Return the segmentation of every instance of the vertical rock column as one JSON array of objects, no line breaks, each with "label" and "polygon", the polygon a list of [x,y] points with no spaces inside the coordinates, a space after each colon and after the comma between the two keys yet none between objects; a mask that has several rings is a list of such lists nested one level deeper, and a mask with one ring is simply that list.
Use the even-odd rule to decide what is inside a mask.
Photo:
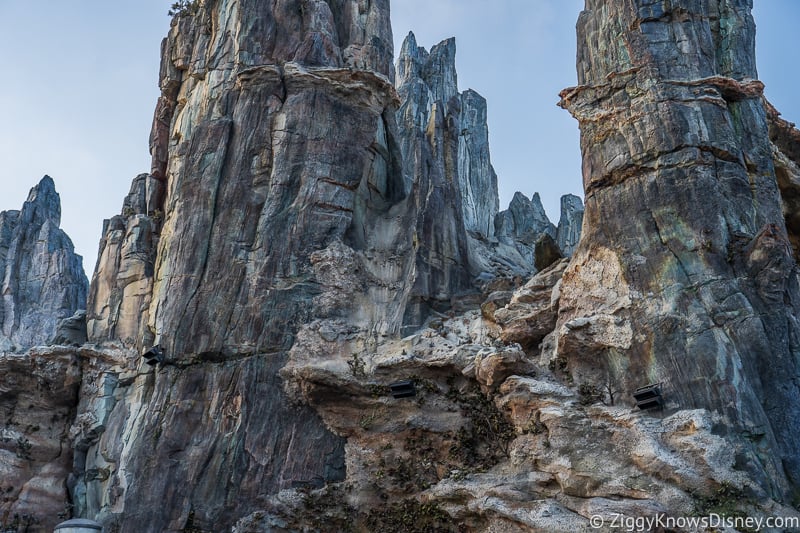
[{"label": "vertical rock column", "polygon": [[60,199],[52,179],[46,175],[30,192],[27,200],[20,211],[8,211],[0,213],[0,293],[2,297],[0,304],[0,351],[14,349],[20,351],[31,346],[47,344],[53,338],[59,320],[72,316],[76,311],[86,307],[88,283],[83,269],[81,256],[75,254],[72,241],[60,227],[61,210]]},{"label": "vertical rock column", "polygon": [[754,50],[755,30],[749,0],[671,2],[659,0],[588,0],[578,22],[578,87],[564,90],[561,102],[580,122],[586,209],[583,236],[562,282],[556,353],[568,359],[577,381],[612,379],[626,392],[651,382],[663,382],[668,405],[709,408],[723,414],[730,433],[752,435],[739,459],[742,467],[760,476],[764,489],[779,495],[800,484],[800,442],[795,429],[800,421],[800,344],[798,276],[782,213],[762,95],[763,86],[757,79]]},{"label": "vertical rock column", "polygon": [[[404,186],[400,172],[389,172],[380,180],[371,180],[377,158],[385,157],[394,130],[385,121],[396,109],[388,0],[328,2],[317,0],[215,0],[177,16],[162,48],[161,89],[151,137],[152,179],[165,185],[163,200],[144,208],[147,242],[134,243],[130,225],[140,211],[136,207],[118,224],[123,243],[105,242],[107,262],[98,264],[99,279],[92,303],[94,340],[113,341],[135,349],[154,342],[162,345],[167,362],[154,373],[126,374],[118,380],[103,425],[85,439],[73,486],[78,512],[118,531],[222,531],[263,504],[270,495],[291,486],[316,486],[344,477],[343,441],[326,429],[314,411],[289,404],[278,375],[299,326],[315,316],[315,298],[327,289],[312,266],[312,255],[340,241],[351,226],[360,185],[369,181],[373,202],[389,205],[403,198]],[[157,241],[156,253],[140,262],[131,254],[141,249],[149,254]],[[147,327],[136,321],[136,311],[146,306]],[[129,283],[115,269],[129,270],[135,283]],[[135,183],[131,199],[141,197]]]}]

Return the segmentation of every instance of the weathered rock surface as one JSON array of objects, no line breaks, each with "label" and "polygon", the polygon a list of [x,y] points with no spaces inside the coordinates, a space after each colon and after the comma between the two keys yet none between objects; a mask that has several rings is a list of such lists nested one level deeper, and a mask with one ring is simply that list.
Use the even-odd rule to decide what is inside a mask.
[{"label": "weathered rock surface", "polygon": [[756,79],[752,1],[674,3],[589,0],[579,19],[578,86],[562,92],[562,104],[580,121],[586,209],[583,235],[561,284],[556,354],[567,359],[577,381],[596,379],[609,372],[626,391],[651,382],[662,382],[669,399],[684,408],[703,408],[724,415],[730,435],[758,435],[742,448],[741,467],[759,480],[760,488],[778,498],[789,498],[800,482],[800,440],[794,428],[800,423],[800,323],[800,295],[797,264],[791,250],[762,95],[763,85]]},{"label": "weathered rock surface", "polygon": [[[749,444],[718,432],[728,422],[722,415],[702,409],[672,409],[658,416],[614,404],[621,392],[613,388],[598,390],[577,385],[565,365],[535,365],[516,345],[496,345],[494,336],[507,333],[486,323],[477,311],[432,323],[432,327],[400,340],[372,341],[344,323],[316,322],[303,329],[282,373],[290,393],[313,406],[336,432],[347,437],[347,482],[309,491],[288,490],[273,497],[261,511],[238,522],[235,532],[295,531],[307,527],[352,528],[356,531],[423,531],[436,525],[442,531],[591,531],[589,519],[598,514],[606,521],[599,531],[615,531],[613,516],[662,518],[701,515],[737,508],[751,516],[799,516],[796,510],[768,498],[758,478],[750,476],[738,463]],[[543,300],[536,290],[555,300],[553,282],[561,272],[557,268],[539,274],[538,288],[522,288],[514,297],[517,308]],[[417,395],[409,399],[393,399],[388,384],[407,379],[415,380]]]},{"label": "weathered rock surface", "polygon": [[21,210],[0,212],[0,293],[2,297],[0,308],[0,350],[23,351],[31,346],[47,344],[55,334],[58,321],[71,316],[79,309],[85,309],[88,284],[80,256],[75,254],[71,239],[59,228],[61,214],[60,199],[52,179],[47,175],[31,191]]},{"label": "weathered rock surface", "polygon": [[[462,195],[459,179],[461,174],[469,179],[469,168],[461,173],[458,165],[461,128],[461,98],[458,92],[455,67],[455,39],[449,39],[433,47],[430,52],[418,46],[412,32],[405,39],[397,61],[397,91],[402,103],[397,112],[404,179],[411,192],[414,233],[415,276],[406,319],[412,330],[420,327],[429,310],[444,310],[449,307],[451,295],[473,291],[464,211],[461,207]],[[473,212],[471,224],[478,226],[478,220]],[[475,207],[475,197],[470,204]]]},{"label": "weathered rock surface", "polygon": [[800,259],[800,133],[793,124],[780,118],[780,113],[765,100],[769,127],[769,133],[773,151],[773,160],[778,186],[780,190],[783,212],[789,239],[793,249],[795,260]]},{"label": "weathered rock surface", "polygon": [[70,346],[81,346],[87,342],[87,324],[86,319],[87,315],[85,310],[80,310],[70,317],[60,320],[57,325],[54,337],[50,340],[49,344],[53,345]]},{"label": "weathered rock surface", "polygon": [[555,239],[557,235],[556,227],[551,223],[546,214],[538,193],[534,194],[530,200],[524,194],[517,192],[513,197],[508,209],[499,213],[495,219],[496,235],[500,241],[514,246],[530,265],[534,265],[534,251],[537,240],[545,233]]},{"label": "weathered rock surface", "polygon": [[583,220],[584,208],[582,200],[577,196],[568,194],[561,197],[561,210],[560,217],[557,229],[557,244],[565,257],[571,257],[580,239]]},{"label": "weathered rock surface", "polygon": [[[563,103],[581,120],[586,177],[586,234],[580,237],[580,199],[565,197],[558,230],[548,221],[539,199],[517,196],[507,212],[497,213],[496,179],[489,160],[485,102],[475,92],[458,93],[452,39],[426,52],[410,34],[402,48],[394,88],[387,0],[364,2],[217,0],[177,18],[164,47],[161,87],[152,133],[153,173],[135,178],[120,215],[106,222],[88,304],[88,344],[0,357],[0,405],[9,420],[0,447],[0,467],[15,483],[0,508],[29,521],[33,501],[50,516],[70,504],[74,515],[98,519],[111,531],[459,531],[589,531],[591,517],[627,517],[675,517],[731,510],[751,516],[798,516],[789,506],[796,470],[798,279],[792,244],[799,133],[772,113],[767,119],[751,62],[751,21],[746,0],[666,10],[660,3],[589,0],[581,18],[580,87],[565,93]],[[646,381],[664,381],[666,406],[661,414],[630,409],[630,392]],[[79,343],[79,315],[63,323],[58,342]],[[139,354],[159,342],[165,361],[151,368]],[[413,382],[413,396],[396,399],[391,391],[398,382]],[[524,286],[513,279],[531,271],[537,256],[541,270]],[[478,311],[477,284],[490,295]]]},{"label": "weathered rock surface", "polygon": [[130,346],[135,346],[141,350],[148,343],[152,344],[152,335],[148,335],[149,306],[151,302],[158,234],[163,216],[162,205],[164,184],[153,177],[143,174],[133,180],[130,192],[124,201],[121,214],[104,222],[97,263],[90,289],[87,327],[89,340],[94,343],[101,343],[118,339]]},{"label": "weathered rock surface", "polygon": [[[332,263],[350,256],[356,265],[372,265],[375,279],[392,281],[406,274],[402,261],[379,263],[399,251],[382,242],[375,263],[365,261],[341,241],[354,240],[368,212],[386,213],[406,196],[393,129],[397,97],[392,84],[392,43],[387,2],[291,2],[268,6],[253,0],[225,0],[201,5],[196,14],[177,17],[163,48],[160,97],[151,136],[153,177],[138,177],[120,215],[107,224],[89,306],[89,340],[126,348],[118,358],[97,365],[101,377],[84,379],[80,413],[103,412],[77,436],[84,451],[71,486],[81,513],[123,531],[223,530],[255,509],[265,496],[297,484],[329,482],[343,478],[343,440],[329,432],[309,407],[294,407],[284,396],[277,376],[298,327],[315,314],[348,313],[355,299],[328,306],[338,281]],[[162,346],[168,365],[153,373],[135,355],[155,342]],[[400,329],[401,319],[390,316],[377,328]],[[397,313],[390,293],[384,314]],[[106,469],[108,476],[96,477],[93,471]]]},{"label": "weathered rock surface", "polygon": [[52,531],[53,527],[69,515],[66,480],[72,469],[72,450],[68,432],[75,414],[76,401],[80,380],[80,367],[75,353],[61,349],[38,348],[25,354],[0,353],[0,414],[4,424],[0,432],[0,526],[5,531]]},{"label": "weathered rock surface", "polygon": [[568,264],[568,260],[562,260],[547,269],[540,272],[522,287],[514,293],[508,304],[498,309],[488,318],[496,323],[501,327],[502,333],[500,337],[505,343],[518,343],[534,352],[544,338],[555,329],[558,313],[558,306],[559,292],[557,288]]},{"label": "weathered rock surface", "polygon": [[[232,1],[203,5],[194,16],[179,16],[165,45],[159,102],[152,131],[153,174],[137,176],[118,216],[106,222],[89,302],[88,331],[93,348],[86,367],[74,435],[77,451],[70,488],[77,515],[92,517],[123,532],[135,526],[167,531],[223,529],[260,508],[273,494],[294,487],[317,487],[344,479],[346,432],[333,432],[309,407],[292,403],[284,394],[277,371],[305,344],[295,336],[303,325],[320,320],[347,325],[349,335],[363,339],[362,351],[387,335],[419,330],[428,316],[467,304],[477,293],[474,277],[528,273],[532,265],[517,252],[515,234],[504,244],[493,240],[497,201],[497,181],[489,159],[485,101],[473,91],[458,93],[452,39],[425,52],[409,35],[398,63],[396,92],[385,59],[391,55],[387,2],[303,5],[302,21],[280,8],[257,10],[254,2]],[[493,390],[511,373],[531,367],[522,352],[496,351],[475,364],[483,386]],[[166,362],[153,373],[137,356],[155,343],[161,346]],[[228,53],[264,40],[261,55]],[[310,361],[328,361],[333,355],[309,348]],[[273,26],[297,32],[294,36],[271,34]],[[228,31],[242,21],[249,21],[243,34]],[[337,329],[322,331],[324,338],[338,338]],[[280,44],[281,39],[297,40],[299,48]]]}]

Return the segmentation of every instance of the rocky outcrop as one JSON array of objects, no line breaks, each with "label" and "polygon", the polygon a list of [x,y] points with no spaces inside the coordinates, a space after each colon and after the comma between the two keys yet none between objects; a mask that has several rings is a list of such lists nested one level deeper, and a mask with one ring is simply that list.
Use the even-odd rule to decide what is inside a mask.
[{"label": "rocky outcrop", "polygon": [[[414,35],[410,33],[405,39],[397,61],[397,90],[401,103],[397,113],[403,174],[410,191],[410,210],[413,215],[415,268],[411,298],[405,322],[411,325],[410,330],[418,329],[431,309],[443,311],[450,307],[450,296],[473,290],[464,212],[461,207],[462,192],[459,180],[459,148],[461,129],[461,101],[457,86],[455,66],[455,39],[449,39],[433,47],[430,52],[417,45]],[[477,224],[477,218],[473,216],[472,224]],[[467,168],[463,174],[469,178]]]},{"label": "rocky outcrop", "polygon": [[781,118],[779,112],[765,100],[769,127],[769,135],[772,142],[773,160],[778,186],[780,191],[784,218],[789,238],[796,260],[800,259],[800,131],[796,129],[795,125]]},{"label": "rocky outcrop", "polygon": [[569,194],[562,196],[560,202],[561,211],[557,231],[557,243],[563,254],[567,257],[571,257],[580,240],[581,232],[583,221],[584,207],[581,198],[574,195]]},{"label": "rocky outcrop", "polygon": [[459,136],[458,159],[459,184],[462,192],[461,205],[467,231],[477,233],[485,238],[495,235],[494,220],[499,208],[497,177],[491,163],[489,146],[487,101],[474,90],[469,89],[460,94],[461,114],[461,131]]},{"label": "rocky outcrop", "polygon": [[[793,429],[800,421],[798,374],[800,295],[797,264],[791,251],[762,96],[763,85],[756,79],[753,21],[748,0],[682,4],[589,0],[579,19],[578,86],[562,92],[562,103],[580,122],[586,208],[583,235],[561,284],[556,353],[567,360],[576,381],[590,381],[607,372],[627,391],[650,382],[662,382],[671,403],[684,408],[707,408],[726,417],[726,434],[741,447],[740,467],[758,479],[762,492],[786,499],[800,484],[800,440]],[[738,435],[756,435],[739,441]]]},{"label": "rocky outcrop", "polygon": [[[101,521],[109,531],[576,531],[621,517],[666,518],[727,511],[754,516],[798,516],[787,504],[797,486],[797,349],[800,285],[792,247],[797,131],[765,112],[752,66],[752,25],[746,0],[667,9],[657,3],[589,0],[580,20],[579,87],[564,92],[562,103],[581,121],[587,203],[583,225],[579,198],[565,197],[558,230],[547,220],[538,197],[516,196],[507,212],[498,213],[483,101],[475,92],[458,93],[452,40],[426,51],[407,37],[393,86],[388,1],[358,2],[220,0],[200,3],[178,15],[164,47],[159,100],[152,133],[153,173],[136,177],[120,214],[106,222],[87,312],[88,344],[0,356],[0,406],[8,420],[0,444],[3,526],[31,524],[33,502],[51,516],[59,509]],[[665,410],[657,415],[631,408],[630,391],[651,380],[663,382]],[[81,343],[81,314],[70,315],[54,337],[65,344]],[[478,286],[489,295],[479,311]],[[535,260],[540,272],[524,284]]]},{"label": "rocky outcrop", "polygon": [[148,334],[149,307],[151,300],[158,235],[162,219],[163,183],[144,173],[133,180],[130,192],[124,201],[121,214],[104,222],[97,263],[90,289],[87,319],[88,339],[95,344],[117,340],[141,350],[152,345],[153,336]]},{"label": "rocky outcrop", "polygon": [[[702,409],[672,409],[657,417],[626,406],[620,384],[612,381],[592,386],[577,382],[564,360],[534,364],[518,344],[497,343],[497,336],[527,338],[535,330],[552,331],[557,319],[559,278],[568,261],[564,260],[517,292],[500,326],[488,324],[477,310],[441,320],[407,338],[371,341],[343,323],[316,322],[303,329],[282,373],[290,394],[316,408],[330,428],[347,437],[347,483],[316,489],[282,491],[267,502],[263,510],[240,520],[234,532],[294,531],[309,527],[362,531],[588,531],[603,519],[598,531],[615,531],[615,517],[674,521],[689,516],[739,512],[746,507],[749,517],[800,516],[794,509],[763,496],[758,479],[742,469],[737,459],[747,452],[747,443],[718,433],[727,423],[724,416]],[[416,394],[410,398],[394,398],[389,385],[406,379],[415,382]]]},{"label": "rocky outcrop", "polygon": [[[382,321],[365,312],[377,329],[400,329],[403,307],[390,304],[398,291],[389,282],[406,274],[403,260],[380,262],[403,251],[382,240],[371,251],[362,237],[366,217],[388,212],[406,196],[395,137],[394,114],[398,101],[392,83],[392,49],[388,2],[292,2],[271,6],[251,0],[202,2],[197,12],[178,15],[163,48],[161,90],[151,137],[153,177],[137,178],[121,215],[108,222],[89,307],[90,340],[123,347],[123,354],[99,366],[114,400],[88,376],[84,381],[80,413],[103,412],[77,434],[85,453],[78,462],[71,490],[83,513],[121,531],[222,530],[258,507],[258,502],[271,493],[296,485],[325,483],[343,478],[343,444],[308,407],[292,405],[283,394],[277,375],[300,325],[313,316],[347,313],[358,303],[365,275],[389,305],[374,312],[391,315]],[[150,373],[136,353],[156,343],[162,347],[166,366]],[[348,259],[362,271],[338,278],[333,263]],[[337,290],[354,287],[354,295],[330,305]],[[398,230],[410,246],[410,226]],[[104,468],[109,476],[91,475]]]},{"label": "rocky outcrop", "polygon": [[4,531],[51,531],[55,525],[70,515],[65,481],[72,470],[72,444],[68,432],[75,415],[76,400],[81,377],[79,363],[75,353],[59,348],[38,348],[25,354],[0,354],[0,414],[3,424],[0,434],[0,525]]},{"label": "rocky outcrop", "polygon": [[530,265],[534,265],[534,251],[536,243],[543,234],[547,234],[555,239],[557,235],[556,227],[551,223],[546,214],[538,193],[534,194],[530,200],[524,194],[517,192],[513,197],[508,209],[497,214],[495,221],[496,237],[502,242],[514,246]]},{"label": "rocky outcrop", "polygon": [[[164,46],[160,98],[151,135],[153,173],[136,177],[119,216],[106,221],[89,302],[88,334],[94,350],[86,367],[74,435],[77,452],[70,489],[77,513],[125,531],[134,525],[155,530],[224,529],[283,489],[320,486],[342,480],[345,474],[344,431],[332,431],[308,406],[292,402],[284,394],[278,373],[298,346],[297,333],[308,323],[343,324],[368,347],[382,337],[417,331],[432,315],[479,302],[475,279],[530,273],[532,259],[519,256],[516,234],[499,243],[493,232],[498,200],[496,178],[489,159],[485,101],[473,91],[458,93],[452,39],[426,51],[409,36],[400,55],[394,89],[387,3],[303,3],[298,10],[256,8],[254,1],[232,1],[201,4],[197,11],[178,16]],[[492,389],[514,369],[527,368],[520,351],[515,359],[489,357],[478,371]],[[154,374],[137,354],[158,344],[163,361]]]},{"label": "rocky outcrop", "polygon": [[71,316],[79,309],[85,309],[88,283],[83,270],[82,258],[75,253],[71,239],[59,228],[61,212],[60,199],[52,179],[47,175],[30,192],[27,200],[20,211],[7,211],[0,213],[0,293],[2,297],[0,308],[0,351],[21,351],[32,346],[46,344],[55,336],[57,321]]}]

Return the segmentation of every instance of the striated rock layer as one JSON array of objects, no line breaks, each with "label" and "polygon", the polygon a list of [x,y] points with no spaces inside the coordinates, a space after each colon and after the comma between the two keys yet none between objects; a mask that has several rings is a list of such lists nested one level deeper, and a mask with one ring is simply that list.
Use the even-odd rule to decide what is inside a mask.
[{"label": "striated rock layer", "polygon": [[685,408],[704,407],[723,414],[729,438],[748,437],[737,463],[760,481],[762,491],[778,498],[788,497],[800,484],[800,439],[795,429],[800,421],[800,291],[798,271],[782,205],[792,205],[787,176],[788,161],[776,166],[761,84],[757,79],[754,48],[755,29],[749,0],[670,3],[666,2],[589,0],[578,22],[578,87],[564,90],[561,102],[580,122],[586,209],[582,239],[562,280],[554,355],[566,358],[577,380],[596,381],[607,375],[625,391],[652,382],[662,382],[668,405]]},{"label": "striated rock layer", "polygon": [[75,254],[72,242],[60,227],[61,207],[53,180],[46,175],[30,192],[27,200],[20,211],[6,211],[0,213],[0,290],[3,299],[0,305],[0,351],[22,351],[33,346],[48,344],[56,333],[58,322],[73,315],[78,309],[85,309],[88,285],[80,256]]},{"label": "striated rock layer", "polygon": [[[315,314],[337,313],[322,296],[332,254],[353,255],[340,243],[361,210],[385,211],[406,196],[401,174],[394,171],[397,148],[392,141],[396,95],[391,83],[392,51],[388,1],[335,3],[294,1],[268,5],[252,0],[222,0],[202,3],[196,14],[179,14],[163,47],[160,97],[151,136],[153,176],[137,178],[121,214],[107,224],[89,306],[89,341],[133,349],[131,355],[159,343],[168,363],[154,373],[135,356],[111,361],[97,376],[85,378],[80,412],[99,412],[76,435],[85,453],[77,459],[71,490],[79,515],[91,516],[120,531],[224,530],[240,516],[256,509],[259,501],[279,489],[342,479],[344,468],[343,444],[308,407],[292,405],[284,396],[277,377],[298,326]],[[105,402],[95,388],[98,379],[109,385],[115,401]],[[109,476],[91,476],[98,467],[109,471]],[[399,320],[390,319],[384,329],[399,328]],[[392,270],[374,276],[399,276]]]}]

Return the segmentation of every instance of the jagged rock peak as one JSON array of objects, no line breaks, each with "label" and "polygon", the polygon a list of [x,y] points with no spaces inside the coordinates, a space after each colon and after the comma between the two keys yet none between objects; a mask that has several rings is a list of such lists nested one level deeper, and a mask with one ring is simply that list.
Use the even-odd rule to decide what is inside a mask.
[{"label": "jagged rock peak", "polygon": [[42,224],[46,221],[50,221],[57,226],[60,225],[61,211],[60,197],[55,188],[55,184],[53,180],[49,175],[45,175],[36,186],[31,189],[22,210],[22,218],[23,222],[31,224]]},{"label": "jagged rock peak", "polygon": [[561,211],[560,218],[557,230],[557,244],[565,256],[571,256],[580,239],[583,220],[584,208],[583,203],[581,198],[575,195],[568,194],[561,197]]},{"label": "jagged rock peak", "polygon": [[458,87],[456,67],[455,63],[456,47],[455,38],[449,38],[432,47],[429,53],[424,47],[419,47],[414,33],[410,31],[403,43],[397,62],[397,79],[398,87],[401,87],[410,80],[419,79],[426,84],[431,93],[433,103],[438,102],[447,104],[451,98],[458,94]]},{"label": "jagged rock peak", "polygon": [[547,216],[538,193],[534,193],[530,200],[522,192],[515,192],[508,209],[499,213],[495,221],[497,236],[503,236],[514,237],[526,244],[533,245],[542,233],[548,233],[552,237],[556,237],[556,229]]},{"label": "jagged rock peak", "polygon": [[59,228],[61,212],[60,199],[51,177],[45,175],[38,184],[32,188],[21,210],[0,212],[0,292],[3,296],[0,312],[0,350],[22,349],[49,342],[55,333],[58,321],[71,316],[78,310],[85,308],[88,283],[83,269],[81,256],[75,254],[72,240]]}]

